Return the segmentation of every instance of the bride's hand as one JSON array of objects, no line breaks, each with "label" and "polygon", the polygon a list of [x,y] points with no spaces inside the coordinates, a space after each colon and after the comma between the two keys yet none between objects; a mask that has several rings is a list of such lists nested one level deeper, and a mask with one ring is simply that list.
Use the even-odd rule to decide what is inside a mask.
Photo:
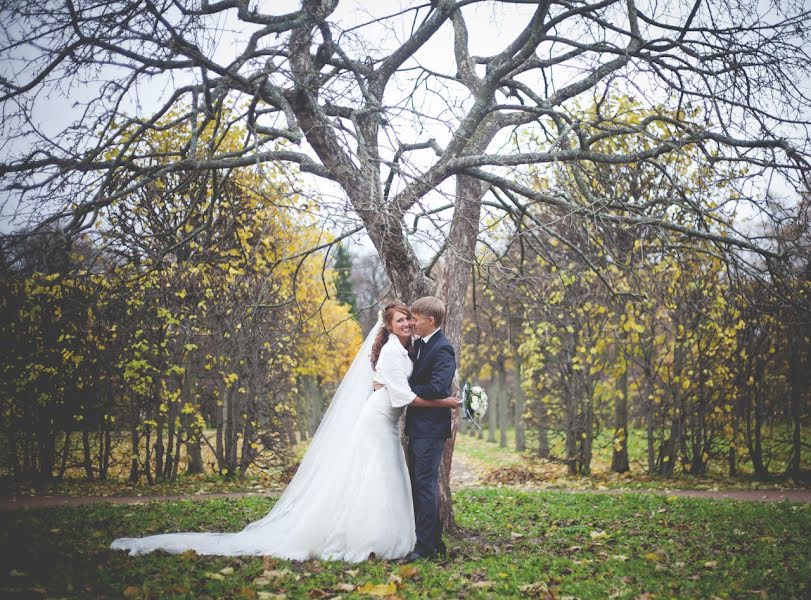
[{"label": "bride's hand", "polygon": [[373,389],[376,391],[386,386],[384,384],[376,383],[373,384],[373,385]]}]

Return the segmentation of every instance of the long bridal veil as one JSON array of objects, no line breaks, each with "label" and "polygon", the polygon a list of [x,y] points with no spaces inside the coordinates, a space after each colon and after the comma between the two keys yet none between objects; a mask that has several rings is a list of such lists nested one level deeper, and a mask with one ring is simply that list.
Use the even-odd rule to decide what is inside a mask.
[{"label": "long bridal veil", "polygon": [[296,473],[273,509],[262,519],[248,525],[245,530],[262,527],[276,520],[285,518],[296,510],[302,509],[311,493],[319,494],[319,489],[329,488],[329,482],[343,471],[339,468],[344,462],[347,437],[351,432],[363,405],[372,392],[373,369],[371,363],[371,350],[381,322],[378,322],[370,331],[335,393],[312,439],[309,447]]},{"label": "long bridal veil", "polygon": [[112,549],[128,550],[132,556],[160,549],[174,553],[180,553],[192,549],[201,554],[226,555],[268,554],[284,558],[303,560],[310,558],[314,548],[324,546],[323,536],[329,531],[334,508],[335,495],[346,487],[348,438],[365,402],[373,391],[372,384],[373,371],[370,360],[371,351],[380,322],[368,335],[333,396],[298,470],[277,502],[267,515],[236,533],[175,533],[155,535],[141,538],[119,538],[112,543]]}]

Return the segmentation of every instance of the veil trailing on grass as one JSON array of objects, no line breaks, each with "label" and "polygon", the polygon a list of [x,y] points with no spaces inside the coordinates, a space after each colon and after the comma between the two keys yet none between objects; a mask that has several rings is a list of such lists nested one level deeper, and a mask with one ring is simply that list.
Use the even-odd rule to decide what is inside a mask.
[{"label": "veil trailing on grass", "polygon": [[366,559],[369,554],[359,547],[357,553],[347,553],[347,536],[344,530],[335,531],[336,502],[351,505],[364,500],[352,497],[352,490],[346,490],[358,465],[358,454],[348,455],[351,450],[357,453],[357,444],[353,437],[353,430],[364,405],[373,392],[372,383],[373,371],[370,359],[372,347],[381,322],[369,333],[334,395],[325,414],[297,471],[282,495],[268,514],[236,533],[171,533],[138,538],[121,538],[114,541],[110,548],[126,550],[133,555],[159,550],[175,553],[193,550],[200,554],[221,555],[269,555],[298,560],[320,557],[357,561]]}]

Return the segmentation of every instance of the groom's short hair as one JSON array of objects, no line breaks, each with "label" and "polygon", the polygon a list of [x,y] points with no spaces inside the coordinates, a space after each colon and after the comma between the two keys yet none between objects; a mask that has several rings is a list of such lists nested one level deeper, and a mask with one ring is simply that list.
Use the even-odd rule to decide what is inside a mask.
[{"label": "groom's short hair", "polygon": [[442,300],[433,296],[425,296],[417,300],[412,304],[411,309],[412,313],[418,314],[422,316],[434,318],[434,322],[437,327],[441,327],[446,314],[446,308]]}]

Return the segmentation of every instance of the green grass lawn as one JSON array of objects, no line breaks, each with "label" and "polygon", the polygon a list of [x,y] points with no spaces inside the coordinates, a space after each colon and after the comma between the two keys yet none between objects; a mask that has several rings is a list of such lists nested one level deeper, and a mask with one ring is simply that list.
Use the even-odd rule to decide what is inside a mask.
[{"label": "green grass lawn", "polygon": [[769,504],[689,499],[639,494],[617,496],[485,489],[461,491],[455,495],[456,516],[465,533],[449,540],[450,556],[443,562],[419,562],[412,567],[377,561],[359,564],[313,561],[301,563],[257,557],[235,558],[156,554],[134,557],[107,549],[115,537],[172,531],[236,530],[267,512],[274,500],[264,498],[156,503],[133,506],[100,505],[0,513],[3,525],[0,535],[0,596],[7,598],[69,597],[188,598],[301,598],[362,597],[364,591],[407,598],[575,597],[580,598],[637,598],[647,593],[662,598],[806,598],[811,584],[811,505]]}]

